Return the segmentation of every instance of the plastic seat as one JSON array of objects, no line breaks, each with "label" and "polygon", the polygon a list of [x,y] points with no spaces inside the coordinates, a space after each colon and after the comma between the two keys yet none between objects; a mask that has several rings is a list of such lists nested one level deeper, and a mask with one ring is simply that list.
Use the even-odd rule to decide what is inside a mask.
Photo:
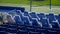
[{"label": "plastic seat", "polygon": [[15,23],[9,23],[8,28],[17,28],[17,24]]},{"label": "plastic seat", "polygon": [[30,22],[32,18],[29,16],[29,12],[24,12],[23,16],[24,14],[24,16],[29,18],[30,20]]},{"label": "plastic seat", "polygon": [[48,30],[47,34],[57,34],[57,31],[54,31]]},{"label": "plastic seat", "polygon": [[8,27],[8,24],[0,24],[0,27]]},{"label": "plastic seat", "polygon": [[4,31],[7,32],[7,28],[5,27],[0,27],[0,31]]},{"label": "plastic seat", "polygon": [[55,15],[55,18],[58,19],[58,15]]},{"label": "plastic seat", "polygon": [[8,14],[13,16],[15,16],[13,15],[17,13],[15,11],[17,10],[11,10],[11,11],[6,14]]},{"label": "plastic seat", "polygon": [[18,14],[22,13],[21,10],[16,10],[16,14],[20,15]]},{"label": "plastic seat", "polygon": [[7,14],[6,18],[11,18],[12,15]]},{"label": "plastic seat", "polygon": [[37,30],[35,28],[27,27],[27,30],[30,31],[35,32]]},{"label": "plastic seat", "polygon": [[36,15],[41,19],[46,17],[44,13],[41,13],[39,14]]},{"label": "plastic seat", "polygon": [[28,31],[24,30],[18,30],[17,34],[28,34]]},{"label": "plastic seat", "polygon": [[40,22],[42,23],[42,27],[45,28],[50,28],[50,27],[49,23],[47,19],[41,19]]},{"label": "plastic seat", "polygon": [[48,16],[48,18],[50,22],[55,21],[56,21],[56,19],[53,13],[49,13]]},{"label": "plastic seat", "polygon": [[22,10],[16,10],[16,12],[26,12],[24,10],[26,9],[24,8],[20,9]]},{"label": "plastic seat", "polygon": [[30,30],[29,34],[41,34],[38,32],[31,32]]},{"label": "plastic seat", "polygon": [[8,34],[4,31],[0,31],[0,34]]},{"label": "plastic seat", "polygon": [[60,13],[57,17],[59,23],[60,25]]},{"label": "plastic seat", "polygon": [[24,15],[25,16],[29,16],[29,13],[28,12],[24,12],[23,16]]},{"label": "plastic seat", "polygon": [[33,26],[41,27],[41,26],[37,20],[38,19],[32,19],[32,21],[31,22]]},{"label": "plastic seat", "polygon": [[28,17],[23,17],[23,21],[25,26],[32,26]]},{"label": "plastic seat", "polygon": [[22,30],[26,30],[25,26],[18,26],[18,29]]},{"label": "plastic seat", "polygon": [[34,12],[32,12],[28,14],[31,16],[29,17],[33,18],[37,18],[37,14]]},{"label": "plastic seat", "polygon": [[18,26],[14,25],[9,25],[8,28],[16,28]]},{"label": "plastic seat", "polygon": [[53,22],[49,23],[52,25],[52,28],[59,28],[59,26],[58,22]]},{"label": "plastic seat", "polygon": [[19,16],[15,16],[14,19],[17,24],[24,25],[24,24]]},{"label": "plastic seat", "polygon": [[41,29],[37,29],[36,32],[40,32],[40,34],[47,34],[47,30],[45,29],[39,28]]},{"label": "plastic seat", "polygon": [[8,34],[11,33],[12,34],[17,33],[17,29],[12,28],[8,28]]},{"label": "plastic seat", "polygon": [[55,33],[60,34],[60,28],[53,28],[49,29],[53,32],[57,32]]},{"label": "plastic seat", "polygon": [[20,16],[17,18],[21,21],[19,22],[23,21],[23,17],[24,17],[22,12],[18,10],[16,13],[16,14]]}]

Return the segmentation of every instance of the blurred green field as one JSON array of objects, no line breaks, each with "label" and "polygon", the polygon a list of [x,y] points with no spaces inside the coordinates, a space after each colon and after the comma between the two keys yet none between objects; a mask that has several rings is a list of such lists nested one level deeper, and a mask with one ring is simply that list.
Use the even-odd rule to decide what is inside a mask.
[{"label": "blurred green field", "polygon": [[[0,3],[8,3],[19,4],[25,4],[29,5],[30,3],[30,1],[28,0],[0,0]],[[47,0],[43,1],[33,1],[33,5],[49,5],[50,4],[50,0]],[[52,0],[52,5],[60,5],[60,0]]]},{"label": "blurred green field", "polygon": [[[34,1],[32,2],[33,8],[32,6],[32,11],[39,12],[49,13],[52,12],[57,14],[60,13],[60,0],[52,0],[52,7],[51,12],[49,8],[50,0],[46,0],[44,1]],[[0,0],[0,6],[12,6],[21,7],[25,7],[28,12],[30,10],[30,6],[28,5],[30,5],[30,1],[28,0]]]},{"label": "blurred green field", "polygon": [[[52,12],[56,14],[60,14],[60,6],[52,6],[52,8],[50,12],[50,7],[48,6],[32,6],[32,11],[36,12],[40,13],[38,12],[50,13]],[[0,3],[0,6],[8,6],[19,7],[23,7],[27,10],[25,11],[30,11],[30,6],[28,5],[23,5],[25,6],[18,4],[11,4],[7,3],[3,4],[5,3]]]}]

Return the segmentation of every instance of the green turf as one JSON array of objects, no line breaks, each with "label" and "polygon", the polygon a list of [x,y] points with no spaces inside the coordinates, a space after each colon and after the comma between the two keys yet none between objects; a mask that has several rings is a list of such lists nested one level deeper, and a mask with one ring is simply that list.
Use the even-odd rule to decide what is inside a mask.
[{"label": "green turf", "polygon": [[[30,4],[30,1],[28,0],[0,0],[0,3],[8,3],[19,4]],[[33,5],[49,5],[50,4],[50,0],[47,0],[43,1],[33,1]],[[60,5],[60,0],[52,0],[52,5]]]},{"label": "green turf", "polygon": [[[33,5],[37,5],[38,6],[33,6],[32,9],[32,11],[41,12],[43,12],[47,13],[51,12],[49,9],[49,7],[50,1],[48,0],[44,0],[46,1],[33,1],[32,3]],[[5,5],[12,6],[20,6],[21,8],[21,3],[24,7],[25,5],[25,8],[29,11],[30,10],[30,6],[28,5],[30,5],[30,1],[28,0],[0,0],[0,5],[4,5],[3,6]],[[52,8],[52,12],[57,13],[60,13],[60,0],[52,0]],[[18,4],[16,5],[13,4]],[[6,4],[6,3],[7,3],[8,4]],[[41,6],[42,5],[44,6]],[[38,8],[35,8],[36,7]]]}]

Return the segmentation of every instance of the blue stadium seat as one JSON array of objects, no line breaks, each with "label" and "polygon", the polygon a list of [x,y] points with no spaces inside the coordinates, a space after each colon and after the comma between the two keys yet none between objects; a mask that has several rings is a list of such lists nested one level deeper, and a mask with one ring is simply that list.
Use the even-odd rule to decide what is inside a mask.
[{"label": "blue stadium seat", "polygon": [[50,28],[50,27],[49,23],[47,19],[41,19],[40,22],[42,23],[42,27],[45,28]]},{"label": "blue stadium seat", "polygon": [[23,21],[23,17],[24,17],[22,12],[18,10],[17,12],[16,10],[16,14],[19,15],[21,20]]},{"label": "blue stadium seat", "polygon": [[32,18],[29,16],[29,12],[24,12],[24,14],[23,15],[28,17],[30,20],[30,22]]},{"label": "blue stadium seat", "polygon": [[53,22],[49,23],[52,25],[52,28],[59,28],[59,26],[58,22]]},{"label": "blue stadium seat", "polygon": [[15,16],[14,19],[16,23],[20,25],[24,25],[24,24],[21,19],[20,16]]},{"label": "blue stadium seat", "polygon": [[60,28],[49,28],[49,30],[53,31],[57,31],[58,34],[60,32]]},{"label": "blue stadium seat", "polygon": [[56,19],[53,13],[49,13],[48,16],[45,17],[49,17],[48,18],[50,22],[55,21],[56,21]]},{"label": "blue stadium seat", "polygon": [[17,29],[12,28],[8,28],[8,34],[12,33],[10,34],[16,34],[17,33]]},{"label": "blue stadium seat", "polygon": [[58,19],[58,15],[55,15],[55,18]]},{"label": "blue stadium seat", "polygon": [[0,31],[4,31],[7,32],[7,28],[5,27],[0,27]]},{"label": "blue stadium seat", "polygon": [[28,31],[24,30],[18,30],[17,34],[28,34]]},{"label": "blue stadium seat", "polygon": [[31,32],[30,30],[29,34],[41,34],[38,32]]},{"label": "blue stadium seat", "polygon": [[28,12],[24,12],[23,15],[25,16],[29,16],[29,13]]},{"label": "blue stadium seat", "polygon": [[36,27],[37,25],[37,27],[41,27],[41,26],[37,20],[38,19],[32,19],[31,24],[32,22],[32,25]]},{"label": "blue stadium seat", "polygon": [[7,14],[6,18],[10,18],[12,15]]},{"label": "blue stadium seat", "polygon": [[20,15],[18,14],[23,13],[19,10],[16,10],[16,14]]},{"label": "blue stadium seat", "polygon": [[30,12],[29,14],[31,18],[37,18],[37,14],[34,12]]},{"label": "blue stadium seat", "polygon": [[48,30],[47,34],[57,34],[57,31]]},{"label": "blue stadium seat", "polygon": [[57,29],[52,29],[53,31],[57,31],[58,34],[60,34],[60,28],[55,28]]},{"label": "blue stadium seat", "polygon": [[27,27],[26,29],[29,31],[35,32],[37,30],[35,28]]},{"label": "blue stadium seat", "polygon": [[57,18],[60,25],[60,14],[58,14]]},{"label": "blue stadium seat", "polygon": [[0,27],[8,27],[8,24],[0,24]]},{"label": "blue stadium seat", "polygon": [[40,32],[40,34],[47,34],[47,30],[42,28],[38,29],[37,28],[36,32]]},{"label": "blue stadium seat", "polygon": [[12,10],[9,12],[7,12],[7,14],[12,15],[12,16],[16,14],[16,11],[15,13],[16,10]]},{"label": "blue stadium seat", "polygon": [[17,29],[20,30],[18,29],[22,30],[26,30],[26,27],[24,26],[18,26]]},{"label": "blue stadium seat", "polygon": [[23,21],[25,26],[33,26],[31,24],[33,23],[30,23],[30,21],[28,17],[23,17]]},{"label": "blue stadium seat", "polygon": [[9,25],[8,28],[16,28],[18,26],[14,25]]},{"label": "blue stadium seat", "polygon": [[39,20],[47,17],[45,15],[44,13],[40,13],[36,15],[40,18]]},{"label": "blue stadium seat", "polygon": [[0,31],[0,34],[8,34],[4,31]]}]

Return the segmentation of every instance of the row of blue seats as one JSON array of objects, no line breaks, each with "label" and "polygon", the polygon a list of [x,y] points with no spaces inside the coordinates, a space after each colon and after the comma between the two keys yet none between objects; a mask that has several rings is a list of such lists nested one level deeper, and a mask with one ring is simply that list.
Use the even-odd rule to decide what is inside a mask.
[{"label": "row of blue seats", "polygon": [[[15,16],[10,18],[14,18],[13,19],[16,23],[20,23],[21,25],[25,24],[23,25],[31,26],[31,25],[40,27],[53,28],[60,28],[60,17],[58,13],[58,15],[52,14],[54,13],[46,14],[42,13],[30,12],[22,12],[19,10],[18,9],[15,13]],[[9,14],[11,14],[10,11]],[[9,15],[8,14],[8,16],[9,16]],[[13,16],[13,15],[12,14],[12,16]]]},{"label": "row of blue seats", "polygon": [[22,26],[24,25],[20,26],[22,25],[15,23],[3,23],[5,24],[1,24],[0,27],[0,34],[60,34],[60,33],[59,29],[55,29],[45,28],[38,28],[30,26]]},{"label": "row of blue seats", "polygon": [[[1,29],[0,32],[2,33],[3,32],[6,33],[6,29],[8,30],[7,33],[9,33],[9,32],[15,32],[15,34],[18,33],[18,34],[20,33],[20,34],[25,34],[26,33],[27,34],[27,33],[30,33],[30,34],[33,33],[36,34],[36,33],[39,33],[40,34],[41,33],[41,34],[60,34],[59,32],[60,32],[60,14],[56,15],[52,13],[46,14],[45,13],[36,13],[36,12],[22,12],[20,10],[16,10],[15,12],[8,12],[6,16],[7,17],[9,23],[17,23],[15,25],[13,24],[13,25],[7,24],[8,28],[4,26],[4,27],[1,27]],[[13,22],[10,21],[9,19],[12,19]],[[2,17],[0,17],[2,21]],[[1,31],[1,30],[5,30],[5,31]],[[3,22],[4,24],[5,22]],[[23,33],[24,31],[25,33]],[[17,24],[19,24],[17,25]],[[4,28],[6,28],[4,29]],[[12,30],[10,31],[10,30]],[[32,31],[34,31],[32,32]],[[2,24],[3,25],[3,24]],[[38,29],[37,28],[38,28]],[[31,31],[30,31],[31,30]],[[22,32],[22,33],[21,33]]]}]

